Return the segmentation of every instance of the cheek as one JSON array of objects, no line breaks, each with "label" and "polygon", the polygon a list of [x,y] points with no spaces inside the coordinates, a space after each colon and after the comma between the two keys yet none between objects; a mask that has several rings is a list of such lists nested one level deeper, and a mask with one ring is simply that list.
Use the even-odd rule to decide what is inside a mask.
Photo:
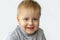
[{"label": "cheek", "polygon": [[23,20],[19,22],[20,25],[24,30],[26,26],[26,21],[25,23]]},{"label": "cheek", "polygon": [[39,26],[39,22],[35,22],[34,24],[35,28],[38,28]]}]

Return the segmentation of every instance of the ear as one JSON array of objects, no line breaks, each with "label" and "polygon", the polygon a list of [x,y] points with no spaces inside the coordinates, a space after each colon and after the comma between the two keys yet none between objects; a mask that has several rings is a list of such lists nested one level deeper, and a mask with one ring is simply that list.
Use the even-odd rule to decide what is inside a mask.
[{"label": "ear", "polygon": [[18,16],[16,17],[18,22],[19,22],[19,17]]}]

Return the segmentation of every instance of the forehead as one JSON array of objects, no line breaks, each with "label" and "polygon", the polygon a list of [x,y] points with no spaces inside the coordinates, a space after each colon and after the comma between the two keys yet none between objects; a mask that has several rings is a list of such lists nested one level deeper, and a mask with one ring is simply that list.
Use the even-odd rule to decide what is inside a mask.
[{"label": "forehead", "polygon": [[40,12],[39,9],[36,9],[36,10],[33,8],[20,8],[19,11],[19,16],[31,17],[39,17],[40,15],[39,16]]}]

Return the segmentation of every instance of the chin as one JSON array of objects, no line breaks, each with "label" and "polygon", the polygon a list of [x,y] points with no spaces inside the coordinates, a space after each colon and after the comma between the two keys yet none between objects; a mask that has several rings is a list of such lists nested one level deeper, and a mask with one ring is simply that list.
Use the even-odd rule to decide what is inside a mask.
[{"label": "chin", "polygon": [[28,35],[32,35],[34,33],[27,33]]}]

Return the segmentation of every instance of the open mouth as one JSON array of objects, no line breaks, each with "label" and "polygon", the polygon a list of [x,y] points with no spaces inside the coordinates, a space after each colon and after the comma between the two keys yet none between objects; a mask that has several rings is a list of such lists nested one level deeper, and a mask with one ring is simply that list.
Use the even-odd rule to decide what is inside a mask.
[{"label": "open mouth", "polygon": [[34,29],[34,27],[27,27],[27,29]]}]

